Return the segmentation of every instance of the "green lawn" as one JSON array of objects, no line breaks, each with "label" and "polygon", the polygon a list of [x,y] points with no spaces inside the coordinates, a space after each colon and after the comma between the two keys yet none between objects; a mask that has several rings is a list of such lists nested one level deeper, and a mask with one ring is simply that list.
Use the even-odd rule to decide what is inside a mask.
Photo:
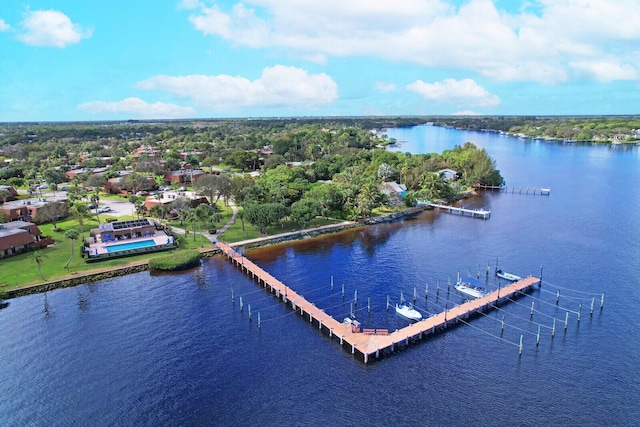
[{"label": "green lawn", "polygon": [[[37,251],[42,257],[41,267],[42,275],[48,281],[69,278],[84,272],[108,270],[112,268],[122,267],[138,261],[145,261],[157,255],[153,253],[139,255],[87,264],[81,256],[82,239],[81,235],[74,243],[74,255],[68,269],[63,268],[71,255],[71,241],[64,237],[64,232],[70,229],[80,230],[78,223],[75,219],[68,218],[57,223],[55,232],[52,224],[46,224],[39,226],[44,236],[50,236],[54,241],[54,245]],[[0,260],[2,275],[0,291],[4,291],[36,284],[43,282],[34,259],[34,252],[29,252]],[[241,220],[237,219],[235,223],[221,236],[221,240],[228,242],[234,242],[262,237],[256,228],[245,221],[243,232]],[[189,235],[177,235],[180,249],[196,249],[213,246],[212,242],[198,233]],[[267,228],[267,235],[274,235],[299,229],[299,225],[290,221],[286,221],[279,225]],[[221,227],[229,221],[232,215],[232,209],[219,201],[218,206],[223,218],[216,226]],[[99,227],[95,215],[89,215],[84,222],[84,231],[85,237],[89,236],[90,229]],[[309,228],[341,222],[341,220],[322,218],[318,217],[309,224]],[[181,227],[179,221],[171,221],[167,224],[186,229],[185,223]],[[129,219],[133,217],[119,217],[118,220]],[[101,215],[100,220],[104,221],[107,217]]]},{"label": "green lawn", "polygon": [[[153,253],[139,255],[123,258],[108,260],[87,264],[81,256],[82,237],[80,236],[74,243],[74,256],[67,270],[64,266],[71,255],[71,241],[64,237],[64,232],[70,229],[81,230],[76,220],[70,218],[57,222],[57,231],[53,231],[53,224],[44,224],[39,226],[44,235],[52,237],[54,245],[37,251],[42,257],[41,269],[42,275],[48,281],[71,277],[79,273],[125,266],[135,261],[146,260],[158,255]],[[1,283],[7,283],[1,290],[8,290],[35,284],[43,282],[33,256],[35,252],[29,252],[0,260],[3,273]],[[84,228],[85,237],[89,235],[89,229],[99,226],[93,215],[92,219],[85,219]],[[180,248],[187,248],[193,246],[192,242],[187,242],[185,236],[178,236]],[[117,219],[128,219],[126,216]]]}]

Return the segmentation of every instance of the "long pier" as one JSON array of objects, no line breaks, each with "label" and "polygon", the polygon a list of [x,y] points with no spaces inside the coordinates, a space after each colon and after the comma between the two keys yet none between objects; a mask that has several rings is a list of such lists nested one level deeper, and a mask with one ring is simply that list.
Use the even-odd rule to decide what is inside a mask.
[{"label": "long pier", "polygon": [[466,319],[486,309],[491,309],[507,299],[515,297],[522,292],[526,292],[539,282],[538,278],[528,277],[492,292],[485,296],[459,305],[390,333],[386,329],[378,333],[369,329],[362,332],[353,332],[350,325],[338,321],[294,291],[228,245],[222,242],[215,242],[217,246],[233,264],[255,280],[259,285],[269,289],[280,300],[291,307],[294,311],[299,312],[301,317],[318,326],[318,329],[339,340],[341,346],[348,345],[352,354],[360,353],[365,364],[369,362],[370,357],[380,358],[384,351],[394,351],[397,346],[408,345],[413,342],[444,330],[450,325],[458,323],[458,319]]},{"label": "long pier", "polygon": [[460,207],[456,207],[442,204],[434,203],[429,203],[428,206],[432,207],[439,210],[445,210],[450,213],[457,213],[461,215],[469,214],[473,217],[477,218],[488,219],[492,211],[483,209],[469,209]]},{"label": "long pier", "polygon": [[480,184],[477,184],[473,187],[485,190],[495,190],[504,192],[508,192],[522,194],[522,193],[526,194],[530,193],[534,195],[538,194],[543,195],[550,195],[552,189],[548,188],[528,187],[510,187],[505,185],[497,186],[484,185]]}]

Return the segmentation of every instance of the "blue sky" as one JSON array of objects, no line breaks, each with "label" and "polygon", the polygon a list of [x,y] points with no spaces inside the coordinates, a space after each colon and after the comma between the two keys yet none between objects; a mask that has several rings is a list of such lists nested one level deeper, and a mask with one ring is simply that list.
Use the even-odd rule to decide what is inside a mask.
[{"label": "blue sky", "polygon": [[244,1],[176,0],[43,1],[1,0],[0,5],[0,121],[67,121],[136,119],[362,115],[452,115],[457,114],[532,115],[640,114],[640,0],[365,0],[248,0]]}]

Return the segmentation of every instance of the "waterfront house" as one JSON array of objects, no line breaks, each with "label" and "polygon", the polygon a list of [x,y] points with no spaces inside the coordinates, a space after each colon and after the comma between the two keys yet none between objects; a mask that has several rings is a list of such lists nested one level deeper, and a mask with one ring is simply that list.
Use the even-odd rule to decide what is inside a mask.
[{"label": "waterfront house", "polygon": [[403,200],[406,195],[407,190],[406,185],[393,182],[386,182],[381,185],[380,189],[382,193],[386,195],[388,200],[390,204],[394,205],[399,203]]}]

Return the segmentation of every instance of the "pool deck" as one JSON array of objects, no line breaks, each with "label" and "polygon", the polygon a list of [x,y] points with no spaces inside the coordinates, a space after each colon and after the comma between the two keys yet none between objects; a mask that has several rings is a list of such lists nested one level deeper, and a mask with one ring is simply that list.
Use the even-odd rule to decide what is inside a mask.
[{"label": "pool deck", "polygon": [[154,240],[156,246],[166,245],[169,237],[164,231],[158,230],[151,236],[143,236],[135,238],[130,238],[107,242],[99,242],[93,243],[89,245],[90,253],[92,256],[96,256],[114,252],[108,252],[107,248],[127,243],[131,243],[139,241]]}]

